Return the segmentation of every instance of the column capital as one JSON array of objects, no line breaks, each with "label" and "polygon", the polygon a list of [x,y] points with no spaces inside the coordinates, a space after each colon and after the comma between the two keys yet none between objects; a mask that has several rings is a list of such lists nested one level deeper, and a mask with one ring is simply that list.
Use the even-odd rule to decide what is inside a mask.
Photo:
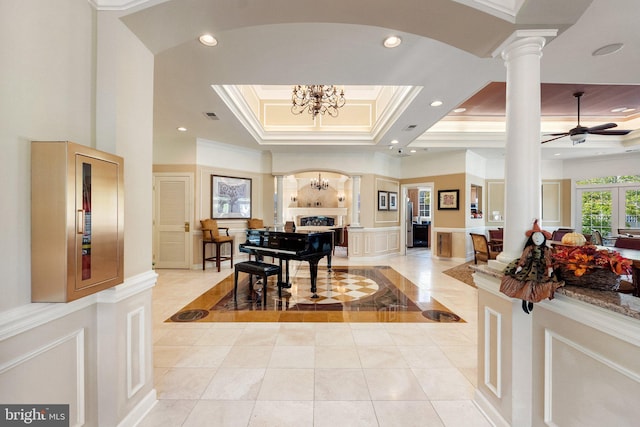
[{"label": "column capital", "polygon": [[520,52],[524,47],[530,53],[538,53],[540,56],[542,49],[548,41],[556,37],[557,33],[557,29],[533,29],[529,30],[518,30],[513,33],[494,51],[493,56],[501,55],[505,61],[515,52]]}]

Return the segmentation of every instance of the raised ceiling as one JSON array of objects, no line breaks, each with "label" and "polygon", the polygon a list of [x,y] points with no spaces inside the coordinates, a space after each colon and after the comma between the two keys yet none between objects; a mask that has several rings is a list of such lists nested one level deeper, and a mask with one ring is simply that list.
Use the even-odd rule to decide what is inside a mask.
[{"label": "raised ceiling", "polygon": [[[154,140],[178,144],[187,139],[201,138],[255,149],[311,151],[302,140],[296,145],[275,139],[266,145],[256,140],[256,135],[212,87],[229,85],[290,86],[294,84],[325,83],[341,85],[419,87],[420,91],[403,110],[398,110],[367,144],[347,140],[334,150],[379,150],[386,153],[391,140],[399,140],[399,147],[414,147],[420,150],[453,148],[500,149],[502,131],[498,123],[505,120],[499,112],[500,94],[492,104],[496,124],[487,124],[487,116],[478,113],[485,102],[472,104],[476,95],[481,98],[492,88],[491,82],[505,82],[505,71],[502,59],[492,55],[514,30],[521,28],[558,28],[558,36],[547,42],[541,64],[542,81],[570,94],[578,86],[586,86],[583,109],[594,108],[621,101],[621,96],[631,94],[623,106],[640,107],[637,91],[629,90],[640,83],[637,73],[637,59],[640,55],[640,34],[637,30],[640,13],[636,0],[575,0],[567,2],[552,0],[504,1],[448,0],[400,0],[393,2],[326,0],[321,8],[312,0],[279,0],[275,2],[207,0],[144,1],[134,12],[124,11],[122,19],[155,55]],[[564,97],[560,93],[554,103],[558,121],[575,118],[575,102],[571,95]],[[468,124],[449,128],[453,109],[466,103],[469,107],[464,116],[467,121],[484,122],[474,129]],[[601,144],[610,152],[627,150],[638,138],[633,134]],[[599,57],[592,56],[593,51],[613,42],[624,42],[624,48],[615,54]],[[381,41],[391,33],[402,37],[403,43],[396,49],[384,49]],[[219,40],[216,47],[203,47],[196,39],[204,32],[212,33]],[[567,156],[600,153],[600,146],[593,149],[566,147]],[[616,116],[612,121],[626,120],[625,126],[640,127],[635,119]],[[214,112],[220,120],[210,121],[203,113]],[[431,107],[429,103],[436,99],[444,101],[441,107]],[[561,146],[566,142],[559,141],[542,152]],[[177,126],[187,127],[187,132],[177,134]],[[596,119],[607,117],[603,106]],[[543,111],[548,98],[543,88]]]}]

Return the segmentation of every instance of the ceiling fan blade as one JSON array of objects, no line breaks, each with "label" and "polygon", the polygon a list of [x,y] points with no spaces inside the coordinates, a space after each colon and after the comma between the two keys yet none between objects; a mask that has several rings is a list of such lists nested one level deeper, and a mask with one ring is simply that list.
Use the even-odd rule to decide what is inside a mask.
[{"label": "ceiling fan blade", "polygon": [[569,135],[569,132],[563,132],[561,133],[557,133],[545,134],[545,136],[564,136]]},{"label": "ceiling fan blade", "polygon": [[587,128],[587,132],[591,133],[594,131],[599,131],[612,128],[615,127],[617,127],[617,124],[613,123],[605,123],[607,124],[603,124]]},{"label": "ceiling fan blade", "polygon": [[554,138],[543,141],[540,143],[542,144],[559,139],[564,137],[568,135],[568,133],[564,133],[559,136],[557,136]]},{"label": "ceiling fan blade", "polygon": [[603,130],[599,131],[591,131],[587,132],[590,134],[605,135],[626,135],[632,131],[630,130]]}]

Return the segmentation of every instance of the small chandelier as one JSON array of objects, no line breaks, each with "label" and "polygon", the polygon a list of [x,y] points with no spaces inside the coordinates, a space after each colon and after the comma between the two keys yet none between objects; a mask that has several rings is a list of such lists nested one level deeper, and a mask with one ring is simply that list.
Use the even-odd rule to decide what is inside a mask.
[{"label": "small chandelier", "polygon": [[312,177],[311,181],[310,186],[313,189],[319,190],[324,190],[328,189],[329,185],[329,180],[327,179],[323,179],[321,178],[321,174],[319,174],[317,179]]},{"label": "small chandelier", "polygon": [[324,115],[326,113],[332,117],[338,116],[338,108],[345,106],[344,90],[340,90],[339,95],[337,88],[333,85],[297,85],[293,87],[291,112],[296,115],[302,114],[306,110],[311,114],[314,119],[319,113]]}]

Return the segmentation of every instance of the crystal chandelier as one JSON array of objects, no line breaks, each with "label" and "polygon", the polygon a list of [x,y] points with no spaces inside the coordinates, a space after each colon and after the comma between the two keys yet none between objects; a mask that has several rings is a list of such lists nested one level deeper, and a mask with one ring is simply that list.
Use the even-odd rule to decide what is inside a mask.
[{"label": "crystal chandelier", "polygon": [[321,174],[319,174],[317,179],[312,177],[310,185],[312,189],[321,190],[326,190],[329,186],[329,180],[327,179],[323,179],[321,178]]},{"label": "crystal chandelier", "polygon": [[306,109],[314,119],[318,113],[323,114],[327,113],[332,117],[338,116],[338,108],[345,106],[344,90],[339,90],[333,85],[297,85],[293,87],[292,102],[291,112],[297,115],[302,114]]}]

